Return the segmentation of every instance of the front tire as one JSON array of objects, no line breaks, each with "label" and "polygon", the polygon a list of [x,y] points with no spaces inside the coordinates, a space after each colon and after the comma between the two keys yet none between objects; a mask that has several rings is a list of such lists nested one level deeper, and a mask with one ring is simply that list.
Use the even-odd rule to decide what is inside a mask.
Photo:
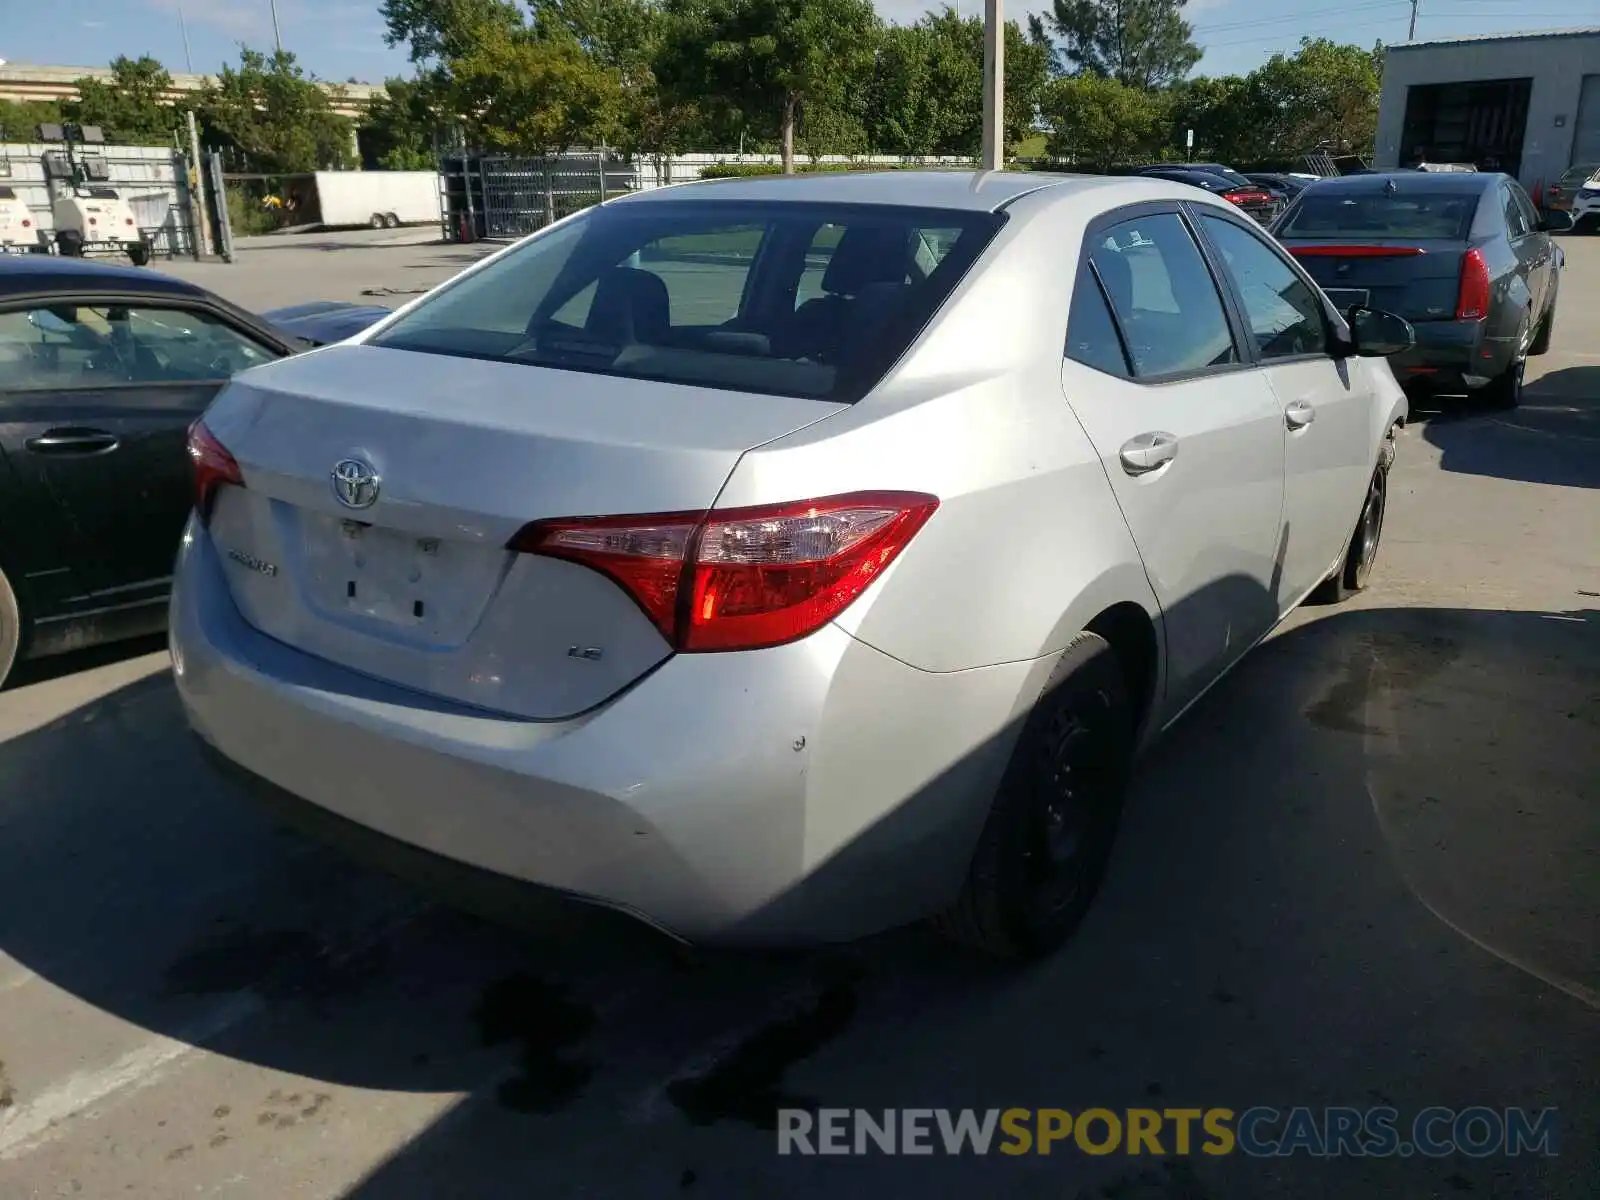
[{"label": "front tire", "polygon": [[384,221],[385,227],[392,229],[399,228],[401,224],[399,217],[393,213],[389,213],[384,215]]},{"label": "front tire", "polygon": [[382,229],[386,227],[386,222],[382,213],[373,213],[369,218],[369,227],[373,229]]},{"label": "front tire", "polygon": [[1104,638],[1085,631],[1069,644],[1026,720],[989,813],[960,896],[935,922],[942,933],[995,959],[1014,961],[1041,957],[1064,943],[1082,921],[1104,876],[1126,792],[1134,748],[1134,715],[1126,680],[1114,650]]},{"label": "front tire", "polygon": [[0,688],[2,688],[16,660],[21,642],[21,621],[19,607],[14,593],[4,573],[0,571]]}]

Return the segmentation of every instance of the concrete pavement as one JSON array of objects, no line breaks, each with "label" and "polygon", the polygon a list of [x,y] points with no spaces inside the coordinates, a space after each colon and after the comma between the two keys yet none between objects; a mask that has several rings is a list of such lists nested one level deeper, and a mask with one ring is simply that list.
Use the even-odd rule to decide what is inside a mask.
[{"label": "concrete pavement", "polygon": [[[1600,445],[1600,239],[1571,239],[1555,350],[1532,368],[1529,401],[1513,415],[1426,415],[1402,434],[1376,585],[1349,606],[1303,609],[1185,719],[1142,767],[1107,886],[1080,935],[1053,960],[1017,974],[987,971],[912,930],[829,955],[684,959],[629,931],[514,933],[450,912],[274,827],[202,766],[187,740],[161,650],[36,667],[0,705],[0,1196],[480,1197],[539,1196],[944,1196],[1332,1200],[1354,1197],[1592,1197],[1600,1169],[1600,871]],[[764,1122],[788,1099],[842,1107],[1229,1107],[1393,1104],[1405,1117],[1428,1105],[1560,1108],[1561,1158],[1092,1158],[1069,1148],[1017,1159],[780,1159]],[[365,286],[447,270],[445,246],[332,255],[306,248],[209,284],[259,308]]]}]

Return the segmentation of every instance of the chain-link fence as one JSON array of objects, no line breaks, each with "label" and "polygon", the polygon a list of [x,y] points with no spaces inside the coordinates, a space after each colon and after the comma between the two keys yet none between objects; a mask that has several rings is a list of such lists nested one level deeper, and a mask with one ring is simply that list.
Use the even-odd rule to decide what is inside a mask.
[{"label": "chain-link fence", "polygon": [[[92,168],[96,184],[113,187],[128,204],[155,257],[193,256],[195,249],[189,194],[187,158],[171,148],[159,147],[97,146],[75,148],[75,152]],[[34,225],[53,244],[55,227],[51,188],[61,189],[65,183],[64,148],[56,144],[0,144],[0,184],[11,188],[30,210]]]}]

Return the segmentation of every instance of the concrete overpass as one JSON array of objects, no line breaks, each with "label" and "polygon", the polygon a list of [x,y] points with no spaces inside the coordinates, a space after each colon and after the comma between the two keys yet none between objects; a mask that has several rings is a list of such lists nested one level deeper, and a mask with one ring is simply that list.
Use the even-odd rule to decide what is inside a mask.
[{"label": "concrete overpass", "polygon": [[[0,66],[0,99],[15,101],[56,101],[77,99],[77,80],[86,77],[112,82],[113,76],[109,67],[86,67],[59,65],[38,65],[7,62]],[[356,117],[363,115],[371,98],[383,92],[383,84],[361,83],[336,84],[318,81],[332,98],[334,110],[345,116]],[[214,81],[213,76],[171,72],[172,86],[166,95],[176,103],[187,93],[193,92]]]}]

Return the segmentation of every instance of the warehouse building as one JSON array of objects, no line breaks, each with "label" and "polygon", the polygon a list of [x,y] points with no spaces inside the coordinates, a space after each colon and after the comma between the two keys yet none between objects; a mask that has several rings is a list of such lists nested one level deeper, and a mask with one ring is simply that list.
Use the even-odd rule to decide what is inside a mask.
[{"label": "warehouse building", "polygon": [[1501,170],[1516,177],[1529,189],[1552,182],[1571,165],[1600,161],[1600,27],[1532,33],[1478,36],[1386,46],[1374,161],[1376,168],[1410,167],[1420,161],[1472,163],[1482,170]]}]

